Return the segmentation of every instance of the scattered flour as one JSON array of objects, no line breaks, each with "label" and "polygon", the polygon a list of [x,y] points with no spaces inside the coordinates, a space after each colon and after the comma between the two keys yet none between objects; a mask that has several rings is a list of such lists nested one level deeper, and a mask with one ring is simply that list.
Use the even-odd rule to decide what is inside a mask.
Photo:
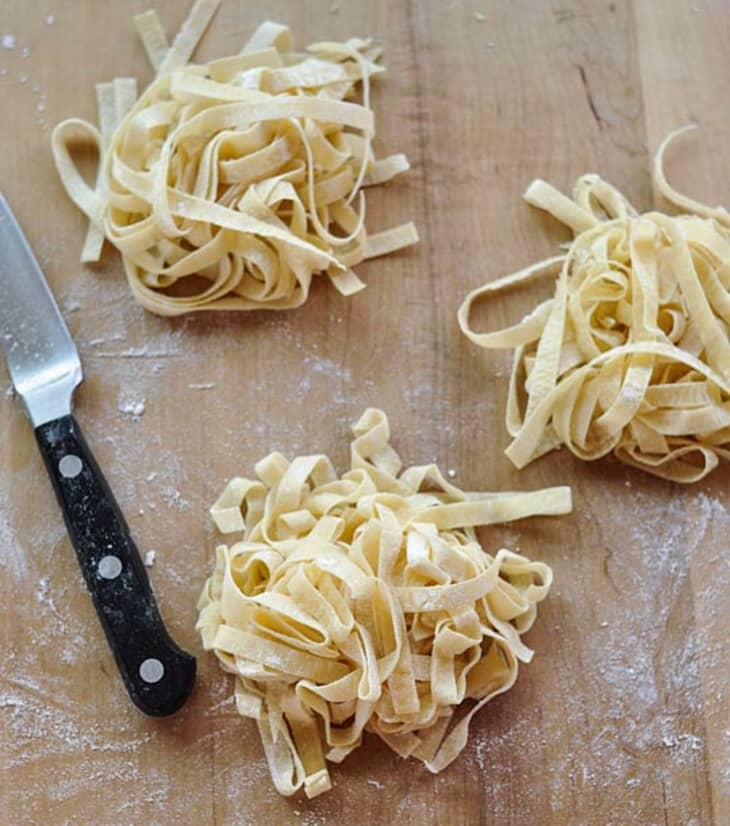
[{"label": "scattered flour", "polygon": [[180,511],[185,511],[190,509],[190,503],[184,499],[178,489],[170,487],[167,487],[162,490],[162,497],[168,507]]},{"label": "scattered flour", "polygon": [[120,413],[136,421],[138,421],[145,412],[146,408],[145,398],[142,399],[121,401],[118,408]]},{"label": "scattered flour", "polygon": [[155,563],[157,551],[153,549],[145,551],[144,560],[144,564],[147,568],[151,568]]},{"label": "scattered flour", "polygon": [[10,34],[5,34],[2,36],[1,43],[3,48],[9,50],[14,50],[16,47],[16,39],[14,35]]},{"label": "scattered flour", "polygon": [[0,569],[5,575],[9,575],[13,581],[18,582],[27,579],[29,573],[27,553],[19,543],[16,535],[11,526],[5,513],[0,509]]}]

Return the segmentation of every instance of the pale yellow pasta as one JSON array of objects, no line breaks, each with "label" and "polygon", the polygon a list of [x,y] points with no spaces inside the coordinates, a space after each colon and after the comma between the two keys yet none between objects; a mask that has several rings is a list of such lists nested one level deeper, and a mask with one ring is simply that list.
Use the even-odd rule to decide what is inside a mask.
[{"label": "pale yellow pasta", "polygon": [[[571,200],[543,181],[533,181],[524,196],[528,203],[548,211],[572,229],[576,237],[565,253],[471,291],[457,314],[462,331],[477,345],[487,348],[516,348],[505,423],[513,440],[505,453],[520,468],[562,443],[581,459],[594,460],[612,451],[621,461],[673,481],[688,483],[702,479],[730,454],[730,216],[723,208],[709,208],[675,191],[667,182],[662,165],[666,146],[685,129],[670,134],[660,147],[654,163],[656,185],[665,198],[688,213],[671,217],[655,211],[639,215],[621,193],[596,175],[585,175],[576,182]],[[473,302],[483,296],[492,295],[558,268],[556,293],[515,326],[491,333],[473,331],[469,319]]]},{"label": "pale yellow pasta", "polygon": [[[402,154],[376,160],[372,147],[376,124],[370,104],[370,81],[384,69],[377,61],[381,50],[368,39],[314,43],[303,53],[294,52],[288,28],[264,22],[238,54],[198,66],[187,63],[218,6],[218,0],[197,0],[171,47],[155,12],[138,15],[134,20],[157,76],[128,112],[117,110],[110,135],[103,120],[101,133],[85,121],[70,119],[56,126],[51,139],[57,169],[70,198],[89,218],[91,224],[82,259],[98,261],[104,236],[120,251],[132,293],[148,310],[166,316],[201,310],[289,309],[305,303],[315,275],[326,274],[341,294],[353,294],[365,286],[351,269],[363,260],[392,252],[419,240],[411,222],[373,235],[366,231],[364,187],[385,182],[410,167]],[[80,132],[97,145],[102,161],[96,188],[90,188],[74,164],[68,146]],[[106,105],[116,89],[102,86]],[[362,89],[362,104],[351,101]]]},{"label": "pale yellow pasta", "polygon": [[465,493],[447,481],[435,465],[405,468],[391,445],[387,418],[380,410],[368,409],[354,428],[350,470],[338,477],[326,455],[305,456],[289,461],[275,452],[256,465],[257,480],[232,479],[210,512],[218,530],[232,538],[218,547],[215,568],[200,597],[198,625],[205,649],[215,651],[224,670],[236,675],[235,696],[239,713],[256,721],[275,787],[286,796],[302,788],[310,798],[331,788],[326,761],[340,762],[361,743],[364,731],[374,732],[402,757],[414,756],[436,773],[452,762],[466,745],[470,719],[487,701],[514,685],[519,661],[528,662],[533,654],[520,639],[535,620],[537,603],[546,597],[553,577],[548,566],[502,548],[492,556],[481,547],[474,528],[531,516],[570,513],[571,489],[564,487],[526,493]]}]

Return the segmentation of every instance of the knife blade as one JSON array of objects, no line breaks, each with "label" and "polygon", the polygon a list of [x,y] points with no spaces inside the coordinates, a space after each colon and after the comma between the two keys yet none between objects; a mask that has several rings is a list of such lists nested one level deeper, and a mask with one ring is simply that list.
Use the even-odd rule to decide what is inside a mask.
[{"label": "knife blade", "polygon": [[0,193],[0,344],[15,391],[22,398],[64,517],[84,577],[128,693],[139,709],[152,716],[165,716],[179,709],[192,691],[196,668],[195,659],[177,646],[164,627],[146,571],[122,513],[71,411],[73,392],[83,378],[78,352],[33,252],[4,197]]},{"label": "knife blade", "polygon": [[78,353],[41,270],[5,198],[0,193],[0,289],[3,299],[0,303],[0,345],[4,353],[15,391],[22,398],[32,423],[37,426],[71,412],[71,395],[83,378]]}]

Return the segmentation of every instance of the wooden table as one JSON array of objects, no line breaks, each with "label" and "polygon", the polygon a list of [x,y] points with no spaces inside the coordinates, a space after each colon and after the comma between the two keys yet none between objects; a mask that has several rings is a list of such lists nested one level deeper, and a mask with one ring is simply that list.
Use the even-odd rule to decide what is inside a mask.
[{"label": "wooden table", "polygon": [[[143,550],[158,551],[150,573],[169,627],[184,646],[200,654],[198,687],[188,706],[172,720],[146,720],[128,703],[84,588],[28,424],[15,400],[0,394],[0,821],[4,824],[424,824],[695,824],[730,823],[728,479],[727,466],[689,490],[653,479],[608,460],[586,466],[562,450],[518,473],[502,454],[509,354],[487,354],[471,346],[458,331],[454,312],[468,288],[553,253],[566,231],[519,200],[535,175],[566,189],[584,171],[599,171],[645,210],[652,202],[650,155],[668,130],[695,119],[703,129],[670,153],[670,175],[679,187],[713,204],[730,202],[729,5],[721,0],[541,0],[491,3],[401,0],[270,0],[266,3],[225,1],[199,54],[203,58],[233,53],[263,17],[289,22],[300,41],[376,33],[384,38],[389,73],[374,92],[381,150],[407,152],[414,171],[369,197],[369,226],[376,230],[413,218],[424,239],[418,248],[358,267],[369,288],[348,300],[322,282],[301,311],[167,320],[150,316],[133,303],[113,249],[95,269],[77,263],[85,222],[64,196],[49,155],[49,129],[63,117],[94,117],[93,83],[126,73],[148,83],[151,73],[129,22],[148,0],[5,1],[0,7],[0,33],[14,35],[15,49],[0,49],[0,182],[39,256],[80,348],[87,378],[77,397],[77,410]],[[372,740],[333,772],[334,791],[315,801],[280,799],[270,783],[254,723],[237,717],[230,701],[231,684],[201,648],[194,629],[196,598],[211,564],[213,541],[205,511],[231,474],[251,474],[254,462],[269,451],[329,453],[341,467],[347,456],[349,426],[369,404],[389,412],[396,445],[409,464],[437,459],[467,489],[529,489],[566,482],[574,486],[574,516],[525,522],[484,535],[488,548],[503,540],[554,566],[556,584],[527,640],[538,652],[513,689],[481,712],[462,758],[437,777]],[[547,283],[491,304],[490,326],[516,319],[551,288]],[[156,2],[170,34],[177,30],[188,3]]]}]

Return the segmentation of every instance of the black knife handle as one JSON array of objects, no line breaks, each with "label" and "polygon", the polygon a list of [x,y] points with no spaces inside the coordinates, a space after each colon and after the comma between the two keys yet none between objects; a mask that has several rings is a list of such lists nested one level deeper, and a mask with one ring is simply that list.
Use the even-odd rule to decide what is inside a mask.
[{"label": "black knife handle", "polygon": [[165,716],[177,711],[192,691],[196,668],[195,659],[177,646],[164,627],[147,574],[122,513],[73,416],[67,415],[37,427],[35,434],[55,490],[83,574],[118,667],[131,698],[140,710],[151,716]]}]

